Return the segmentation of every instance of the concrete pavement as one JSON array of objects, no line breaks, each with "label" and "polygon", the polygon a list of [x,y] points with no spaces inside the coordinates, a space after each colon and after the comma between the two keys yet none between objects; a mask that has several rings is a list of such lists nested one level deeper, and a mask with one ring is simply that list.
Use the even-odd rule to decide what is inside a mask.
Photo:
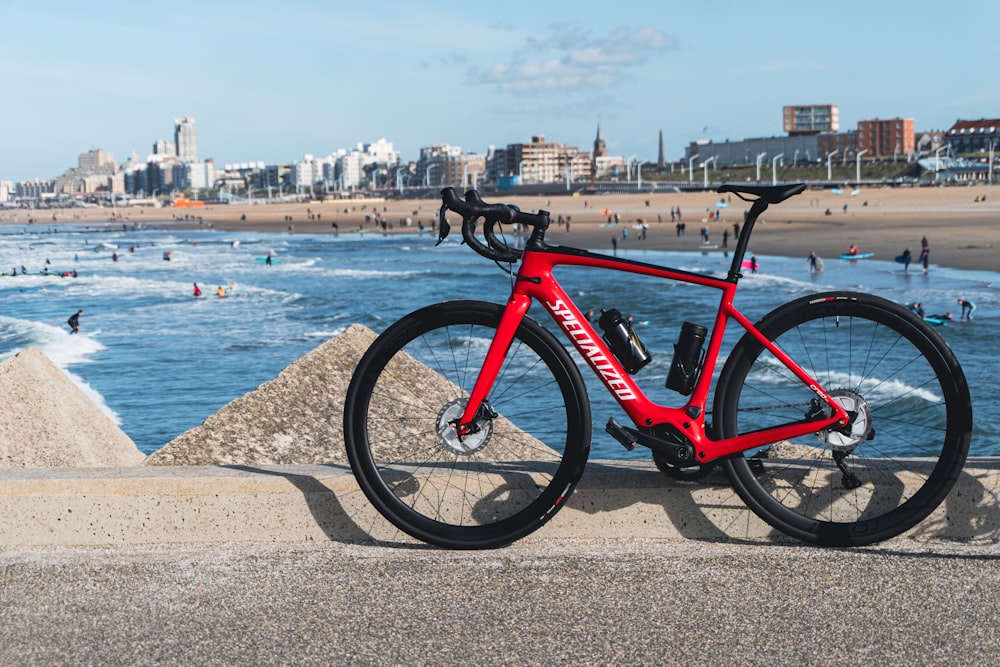
[{"label": "concrete pavement", "polygon": [[647,464],[592,461],[571,503],[540,531],[508,548],[483,552],[450,552],[412,543],[375,515],[343,466],[175,467],[100,469],[5,469],[0,477],[0,665],[290,664],[303,665],[411,664],[811,664],[996,664],[1000,659],[1000,506],[997,459],[972,459],[950,499],[932,517],[905,536],[871,547],[848,550],[817,549],[776,536],[749,512],[719,479],[697,484],[673,483]]}]

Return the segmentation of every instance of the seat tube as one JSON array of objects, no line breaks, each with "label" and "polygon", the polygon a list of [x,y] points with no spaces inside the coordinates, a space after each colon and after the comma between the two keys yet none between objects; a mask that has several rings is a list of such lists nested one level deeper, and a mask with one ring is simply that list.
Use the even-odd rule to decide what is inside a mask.
[{"label": "seat tube", "polygon": [[514,292],[509,299],[499,322],[493,339],[471,393],[469,401],[456,429],[459,436],[464,436],[471,432],[473,422],[482,404],[488,395],[501,369],[515,334],[523,319],[531,303],[531,297]]}]

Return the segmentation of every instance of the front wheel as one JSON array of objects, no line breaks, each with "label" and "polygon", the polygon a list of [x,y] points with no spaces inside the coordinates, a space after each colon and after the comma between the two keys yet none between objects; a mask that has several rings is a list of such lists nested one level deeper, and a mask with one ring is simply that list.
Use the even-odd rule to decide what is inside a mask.
[{"label": "front wheel", "polygon": [[[927,517],[944,499],[961,473],[971,439],[972,411],[968,387],[960,365],[945,341],[928,325],[905,308],[876,296],[852,293],[827,293],[800,298],[776,309],[757,324],[758,329],[800,365],[853,417],[847,428],[831,429],[725,459],[723,465],[736,492],[756,514],[777,529],[802,540],[828,546],[854,546],[874,543],[901,534]],[[725,437],[822,415],[815,394],[792,374],[749,333],[736,344],[720,375],[714,406],[716,423]]]},{"label": "front wheel", "polygon": [[526,317],[519,326],[495,384],[480,408],[476,432],[459,438],[452,424],[463,412],[503,312],[502,306],[476,301],[458,301],[429,306],[404,317],[381,334],[358,364],[348,390],[344,413],[344,430],[348,457],[361,489],[382,515],[407,534],[428,543],[451,548],[488,548],[505,545],[539,528],[560,509],[581,476],[589,451],[591,432],[590,408],[581,374],[563,346],[535,321]]}]

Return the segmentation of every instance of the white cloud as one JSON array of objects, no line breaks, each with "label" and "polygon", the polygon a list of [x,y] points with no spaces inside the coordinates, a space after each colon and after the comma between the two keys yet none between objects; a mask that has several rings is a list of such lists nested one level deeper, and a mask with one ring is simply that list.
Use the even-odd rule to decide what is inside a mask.
[{"label": "white cloud", "polygon": [[502,92],[562,92],[609,86],[631,78],[630,68],[647,62],[665,52],[677,48],[677,38],[650,27],[630,28],[620,26],[602,35],[592,35],[574,26],[553,26],[548,36],[526,38],[524,44],[511,55],[509,61],[485,67],[473,67],[468,72],[468,78],[471,83],[492,84]]}]

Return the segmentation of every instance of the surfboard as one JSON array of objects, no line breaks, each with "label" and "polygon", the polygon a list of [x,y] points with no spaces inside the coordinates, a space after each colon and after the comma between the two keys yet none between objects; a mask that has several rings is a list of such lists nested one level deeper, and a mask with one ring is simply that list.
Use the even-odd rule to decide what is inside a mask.
[{"label": "surfboard", "polygon": [[907,264],[912,263],[912,256],[907,256],[901,255],[895,257],[894,261],[898,263]]},{"label": "surfboard", "polygon": [[875,253],[871,252],[866,253],[850,254],[843,254],[839,255],[840,258],[850,260],[857,259],[861,259],[873,257]]},{"label": "surfboard", "polygon": [[930,317],[924,317],[923,320],[929,324],[933,326],[944,326],[946,323],[946,321],[942,319]]},{"label": "surfboard", "polygon": [[[750,259],[744,259],[742,262],[742,267],[746,269],[752,269],[752,263]],[[761,265],[759,259],[757,262],[757,269],[759,270]]]},{"label": "surfboard", "polygon": [[[265,263],[265,265],[267,261],[267,257],[256,257],[256,261],[261,263]],[[277,257],[272,256],[271,258],[271,262],[272,264],[277,263],[280,261]]]},{"label": "surfboard", "polygon": [[102,331],[103,330],[98,329],[91,332],[87,332],[85,335],[92,337],[95,337],[99,335]]},{"label": "surfboard", "polygon": [[824,265],[822,259],[817,256],[815,259],[815,272],[822,272],[824,269]]}]

